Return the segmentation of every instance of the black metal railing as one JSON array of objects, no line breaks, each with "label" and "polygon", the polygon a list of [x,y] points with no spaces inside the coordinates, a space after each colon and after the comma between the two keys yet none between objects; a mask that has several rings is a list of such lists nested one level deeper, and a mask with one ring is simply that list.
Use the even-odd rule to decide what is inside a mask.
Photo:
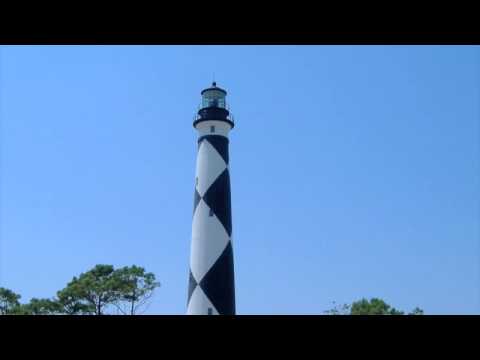
[{"label": "black metal railing", "polygon": [[230,113],[228,108],[212,107],[199,107],[197,113],[194,117],[194,121],[203,120],[226,120],[233,123],[234,121],[234,116]]}]

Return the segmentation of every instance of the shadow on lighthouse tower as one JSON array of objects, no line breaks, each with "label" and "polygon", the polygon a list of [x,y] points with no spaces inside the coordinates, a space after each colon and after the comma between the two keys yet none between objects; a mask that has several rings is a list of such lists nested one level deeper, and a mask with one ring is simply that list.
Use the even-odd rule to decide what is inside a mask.
[{"label": "shadow on lighthouse tower", "polygon": [[229,166],[229,142],[228,135],[234,124],[225,101],[226,90],[219,88],[214,81],[212,86],[202,91],[202,104],[194,120],[193,125],[198,132],[198,145],[196,165],[196,172],[190,262],[190,271],[187,307],[187,314],[196,315],[235,315],[235,307],[234,270],[232,242],[232,223]]}]

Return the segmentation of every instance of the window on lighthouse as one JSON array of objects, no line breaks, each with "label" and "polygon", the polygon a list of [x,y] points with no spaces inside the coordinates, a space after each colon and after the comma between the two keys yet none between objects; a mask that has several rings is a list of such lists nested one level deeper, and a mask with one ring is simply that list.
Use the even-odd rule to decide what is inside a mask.
[{"label": "window on lighthouse", "polygon": [[210,208],[209,212],[209,216],[212,217],[214,214],[212,209]]},{"label": "window on lighthouse", "polygon": [[215,126],[211,126],[210,129],[210,133],[215,133]]}]

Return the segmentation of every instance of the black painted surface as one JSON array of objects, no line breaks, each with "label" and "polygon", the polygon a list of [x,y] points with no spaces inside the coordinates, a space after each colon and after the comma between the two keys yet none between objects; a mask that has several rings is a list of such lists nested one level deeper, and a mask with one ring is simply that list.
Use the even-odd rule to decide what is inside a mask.
[{"label": "black painted surface", "polygon": [[199,145],[202,141],[206,139],[215,149],[222,157],[223,159],[226,163],[228,166],[229,160],[229,150],[228,148],[229,144],[229,140],[227,137],[220,135],[204,135],[198,139],[198,141]]},{"label": "black painted surface", "polygon": [[206,107],[199,110],[198,113],[199,116],[204,119],[210,118],[211,119],[219,119],[219,120],[227,118],[229,114],[228,110],[224,108],[212,106],[213,107]]},{"label": "black painted surface", "polygon": [[195,128],[200,122],[212,120],[217,121],[222,121],[228,123],[233,129],[234,123],[229,118],[229,112],[226,108],[216,107],[206,107],[199,110],[198,113],[199,118],[198,118],[192,123]]},{"label": "black painted surface", "polygon": [[212,86],[212,87],[207,88],[201,91],[201,95],[202,95],[207,91],[213,90],[217,90],[224,93],[225,95],[227,94],[226,90],[225,90],[221,88],[216,86]]},{"label": "black painted surface", "polygon": [[231,242],[229,242],[225,249],[212,267],[203,278],[199,284],[209,299],[221,315],[235,315],[235,300],[234,277],[233,252]]},{"label": "black painted surface", "polygon": [[204,195],[203,199],[208,206],[212,209],[214,213],[223,225],[229,236],[231,236],[232,229],[231,212],[231,206],[230,183],[229,172],[227,167],[209,188]]},{"label": "black painted surface", "polygon": [[189,281],[189,288],[188,295],[187,306],[189,302],[193,292],[195,289],[197,285],[197,283],[191,271],[190,270]]},{"label": "black painted surface", "polygon": [[197,190],[195,188],[194,203],[194,208],[193,213],[195,213],[197,207],[201,199],[201,197]]}]

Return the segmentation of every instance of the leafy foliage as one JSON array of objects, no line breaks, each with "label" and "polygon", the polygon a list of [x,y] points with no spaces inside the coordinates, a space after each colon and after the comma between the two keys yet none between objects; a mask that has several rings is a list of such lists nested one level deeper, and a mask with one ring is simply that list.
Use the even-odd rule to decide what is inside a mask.
[{"label": "leafy foliage", "polygon": [[104,314],[105,308],[117,301],[120,296],[120,292],[122,285],[118,282],[118,278],[115,274],[113,266],[100,264],[89,271],[81,274],[78,278],[74,277],[71,282],[67,284],[66,288],[58,292],[57,295],[63,306],[66,313],[75,314],[91,314],[100,315]]},{"label": "leafy foliage", "polygon": [[0,314],[2,315],[11,314],[12,312],[15,313],[14,309],[17,309],[20,305],[19,300],[21,296],[8,289],[1,287],[0,288]]},{"label": "leafy foliage", "polygon": [[364,298],[360,300],[355,302],[351,306],[351,310],[350,314],[353,315],[403,315],[404,313],[392,307],[382,300],[377,298],[373,298],[369,300]]},{"label": "leafy foliage", "polygon": [[26,314],[33,315],[38,315],[59,314],[62,312],[62,306],[57,300],[32,298],[28,304],[23,305]]},{"label": "leafy foliage", "polygon": [[155,275],[152,273],[147,273],[144,268],[133,265],[130,267],[126,267],[116,270],[115,276],[117,282],[120,286],[118,289],[118,297],[114,304],[121,313],[133,315],[137,314],[140,308],[147,304],[149,299],[151,298],[156,288],[160,286],[160,283],[155,281]]},{"label": "leafy foliage", "polygon": [[332,315],[347,315],[350,313],[350,309],[351,305],[348,304],[338,305],[334,302],[333,303],[334,307],[331,309],[324,312],[325,314]]},{"label": "leafy foliage", "polygon": [[57,297],[56,301],[59,305],[60,313],[68,315],[82,315],[93,314],[94,310],[91,305],[85,304],[80,294],[78,283],[78,279],[74,277],[72,281],[67,285],[67,287],[57,292]]},{"label": "leafy foliage", "polygon": [[92,269],[75,277],[67,284],[65,288],[57,292],[57,297],[52,299],[44,299],[32,298],[28,304],[19,304],[20,296],[7,288],[0,288],[0,314],[31,315],[65,314],[70,315],[100,315],[107,314],[109,309],[116,308],[119,313],[133,315],[139,313],[140,309],[146,306],[153,295],[155,289],[161,285],[156,281],[154,273],[146,272],[144,268],[134,265],[130,267],[126,266],[116,270],[112,265],[99,264]]},{"label": "leafy foliage", "polygon": [[[404,315],[404,312],[396,309],[388,304],[384,300],[377,298],[372,298],[369,300],[363,298],[357,301],[356,301],[351,304],[335,305],[332,309],[325,311],[326,314],[333,315]],[[411,315],[423,315],[424,313],[422,309],[417,307],[408,314]]]},{"label": "leafy foliage", "polygon": [[116,270],[110,265],[97,265],[88,272],[81,274],[78,278],[74,277],[70,283],[62,290],[57,293],[58,301],[65,314],[88,314],[101,315],[106,314],[108,309],[114,307],[122,314],[128,314],[132,315],[137,314],[140,308],[145,305],[152,296],[155,290],[160,284],[156,282],[154,274],[145,272],[145,269],[134,265],[130,267],[127,266]]},{"label": "leafy foliage", "polygon": [[417,307],[413,309],[408,315],[424,315],[424,311],[418,307]]}]

